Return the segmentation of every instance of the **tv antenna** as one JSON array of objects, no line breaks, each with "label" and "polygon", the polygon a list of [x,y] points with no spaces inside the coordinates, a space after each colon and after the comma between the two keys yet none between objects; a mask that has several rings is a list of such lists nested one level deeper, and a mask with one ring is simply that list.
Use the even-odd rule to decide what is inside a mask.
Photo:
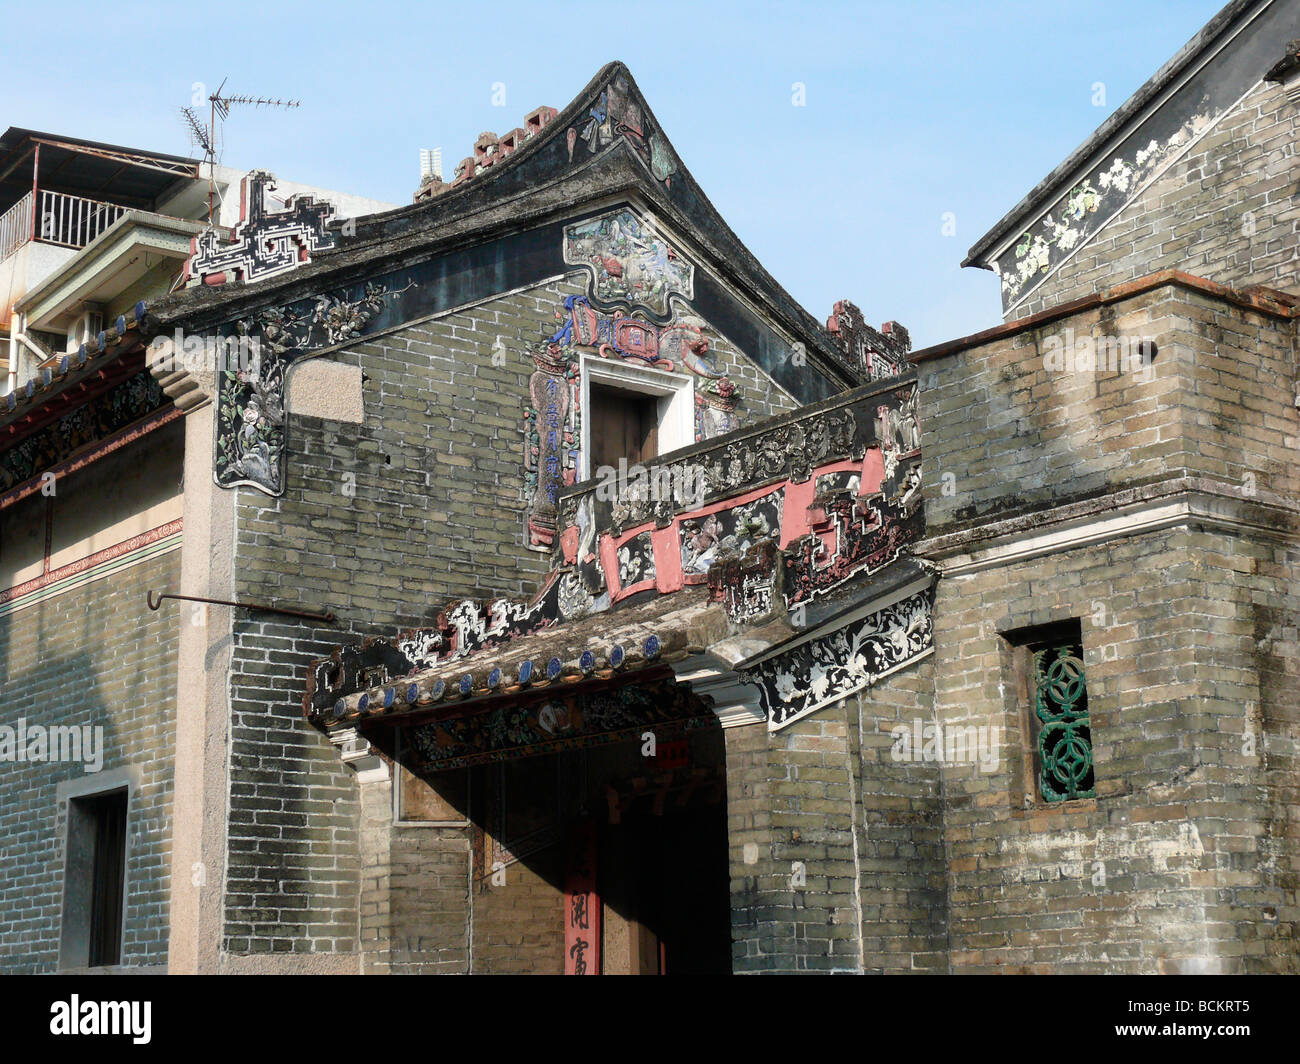
[{"label": "tv antenna", "polygon": [[288,109],[299,107],[301,101],[246,95],[222,95],[227,78],[223,80],[217,91],[208,96],[210,114],[208,124],[204,125],[193,107],[182,107],[181,112],[195,145],[202,149],[209,170],[208,225],[212,226],[214,209],[216,145],[218,141],[218,118],[223,122],[228,118],[231,107],[239,105]]}]

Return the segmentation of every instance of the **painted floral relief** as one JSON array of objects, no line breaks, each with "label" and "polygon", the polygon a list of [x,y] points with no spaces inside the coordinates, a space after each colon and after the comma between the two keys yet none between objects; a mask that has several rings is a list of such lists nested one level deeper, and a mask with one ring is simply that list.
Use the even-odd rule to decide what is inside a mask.
[{"label": "painted floral relief", "polygon": [[1200,136],[1216,116],[1203,110],[1194,115],[1164,141],[1152,139],[1129,158],[1119,154],[1074,187],[1036,224],[1024,233],[1011,252],[1005,254],[993,265],[1001,280],[1004,306],[1008,307],[1030,290],[1119,210],[1167,163]]}]

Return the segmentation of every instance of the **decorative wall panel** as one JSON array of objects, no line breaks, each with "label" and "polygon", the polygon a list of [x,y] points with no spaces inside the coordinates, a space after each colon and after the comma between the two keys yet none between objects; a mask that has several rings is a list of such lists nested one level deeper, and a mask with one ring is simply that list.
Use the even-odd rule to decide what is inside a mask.
[{"label": "decorative wall panel", "polygon": [[192,241],[192,253],[185,267],[191,284],[220,284],[232,281],[252,282],[289,271],[309,261],[314,253],[336,247],[339,238],[326,227],[336,212],[329,202],[316,202],[310,195],[291,195],[283,210],[267,210],[267,193],[275,187],[274,176],[266,171],[254,171],[243,179],[241,186],[242,216],[230,243],[222,243],[217,230],[211,227]]},{"label": "decorative wall panel", "polygon": [[[681,731],[717,726],[716,718],[688,688],[670,681],[624,686],[611,691],[481,709],[472,714],[412,726],[408,736],[417,766],[424,771],[437,771],[607,743],[638,737],[643,729],[654,726],[657,735],[671,737]],[[663,725],[677,725],[673,731],[658,731]]]},{"label": "decorative wall panel", "polygon": [[840,699],[869,687],[883,676],[898,669],[933,649],[933,588],[927,588],[849,624],[834,633],[814,638],[743,673],[741,678],[759,687],[761,702],[768,716],[769,730],[776,731]]},{"label": "decorative wall panel", "polygon": [[563,253],[565,262],[582,268],[588,273],[590,302],[602,309],[640,310],[665,324],[670,316],[670,302],[675,296],[690,301],[693,296],[694,265],[657,233],[651,219],[642,220],[626,208],[618,211],[566,226]]},{"label": "decorative wall panel", "polygon": [[0,492],[32,478],[71,456],[79,450],[104,439],[168,405],[170,401],[148,370],[144,369],[5,449],[0,456]]},{"label": "decorative wall panel", "polygon": [[361,337],[372,320],[390,303],[417,286],[413,280],[404,287],[393,291],[387,284],[368,282],[287,305],[267,309],[235,324],[234,333],[257,341],[248,369],[224,369],[218,384],[214,478],[219,487],[250,485],[270,495],[283,494],[287,437],[285,378],[292,363],[320,349]]}]

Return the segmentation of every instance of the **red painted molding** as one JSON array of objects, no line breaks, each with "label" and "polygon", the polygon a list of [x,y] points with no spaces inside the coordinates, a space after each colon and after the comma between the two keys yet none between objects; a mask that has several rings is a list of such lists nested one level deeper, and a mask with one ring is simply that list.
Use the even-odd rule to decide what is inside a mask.
[{"label": "red painted molding", "polygon": [[106,562],[133,552],[182,531],[182,519],[175,519],[146,532],[135,536],[83,558],[45,573],[38,577],[0,592],[0,604],[6,603]]},{"label": "red painted molding", "polygon": [[[783,490],[785,494],[781,515],[779,547],[784,550],[797,540],[813,532],[813,516],[809,511],[815,496],[818,477],[837,472],[856,472],[860,473],[859,498],[879,494],[884,477],[883,454],[878,446],[868,448],[861,462],[849,459],[828,463],[814,469],[804,482],[780,481],[675,516],[665,528],[656,528],[654,521],[644,522],[615,536],[607,533],[599,535],[598,552],[612,604],[651,587],[662,594],[674,592],[689,584],[702,584],[708,580],[704,575],[685,575],[681,567],[680,527],[684,521],[695,520],[740,506]],[[617,553],[620,547],[648,531],[650,535],[656,575],[625,587],[620,586]]]}]

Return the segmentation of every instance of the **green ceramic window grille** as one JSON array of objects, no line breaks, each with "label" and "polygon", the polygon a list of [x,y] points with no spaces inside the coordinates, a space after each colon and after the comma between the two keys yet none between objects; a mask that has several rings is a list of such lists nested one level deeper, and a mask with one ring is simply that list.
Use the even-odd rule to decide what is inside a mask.
[{"label": "green ceramic window grille", "polygon": [[1036,714],[1040,724],[1038,740],[1040,794],[1048,803],[1095,797],[1095,785],[1088,705],[1081,643],[1055,643],[1035,649],[1033,655],[1036,693]]}]

